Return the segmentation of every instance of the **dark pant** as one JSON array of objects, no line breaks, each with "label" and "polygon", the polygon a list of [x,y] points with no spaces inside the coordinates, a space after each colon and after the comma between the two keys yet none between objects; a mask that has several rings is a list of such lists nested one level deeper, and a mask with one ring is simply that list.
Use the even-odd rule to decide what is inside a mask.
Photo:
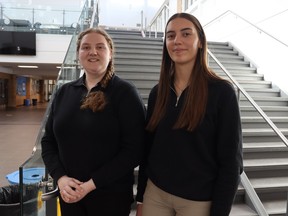
[{"label": "dark pant", "polygon": [[60,196],[60,201],[61,215],[64,216],[129,216],[131,208],[131,205],[133,201],[133,191],[125,192],[107,192],[95,190],[93,191],[80,201],[76,203],[69,204],[64,202]]}]

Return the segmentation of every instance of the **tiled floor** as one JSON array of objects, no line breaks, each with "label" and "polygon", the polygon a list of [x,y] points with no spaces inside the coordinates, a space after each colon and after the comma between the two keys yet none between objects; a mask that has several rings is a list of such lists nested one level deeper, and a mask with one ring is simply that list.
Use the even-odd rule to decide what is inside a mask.
[{"label": "tiled floor", "polygon": [[35,144],[38,133],[40,129],[41,123],[45,113],[47,104],[39,103],[35,106],[22,106],[15,108],[11,109],[5,109],[4,107],[0,107],[0,187],[8,185],[9,183],[6,178],[6,175],[15,171],[18,171],[20,166],[31,156],[32,151]]}]

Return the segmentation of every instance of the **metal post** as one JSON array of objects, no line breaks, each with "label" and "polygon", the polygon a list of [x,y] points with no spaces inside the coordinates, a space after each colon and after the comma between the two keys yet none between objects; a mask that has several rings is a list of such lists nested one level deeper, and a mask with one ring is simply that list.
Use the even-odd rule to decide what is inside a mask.
[{"label": "metal post", "polygon": [[1,3],[0,4],[1,5],[0,16],[1,20],[3,20],[3,7]]},{"label": "metal post", "polygon": [[47,200],[46,203],[46,215],[49,216],[57,216],[57,198],[52,198],[54,199]]},{"label": "metal post", "polygon": [[34,28],[34,16],[35,12],[33,7],[32,12],[32,28]]},{"label": "metal post", "polygon": [[65,20],[65,10],[63,10],[63,22],[62,26],[63,24],[63,28],[64,30]]},{"label": "metal post", "polygon": [[286,207],[286,214],[284,215],[288,216],[288,192],[287,194]]},{"label": "metal post", "polygon": [[143,10],[141,10],[141,32],[143,29]]}]

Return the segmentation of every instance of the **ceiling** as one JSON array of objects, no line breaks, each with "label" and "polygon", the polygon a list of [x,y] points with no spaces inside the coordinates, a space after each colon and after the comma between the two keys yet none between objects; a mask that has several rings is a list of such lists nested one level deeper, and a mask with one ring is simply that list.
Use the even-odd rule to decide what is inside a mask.
[{"label": "ceiling", "polygon": [[19,68],[18,65],[27,66],[28,66],[32,65],[30,62],[30,64],[26,64],[22,62],[1,62],[0,65],[0,72],[4,72],[5,73],[18,75],[22,76],[33,77],[37,79],[56,79],[58,75],[60,69],[56,67],[62,66],[60,65],[62,64],[48,63],[33,63],[33,67],[34,66],[36,66],[39,68]]}]

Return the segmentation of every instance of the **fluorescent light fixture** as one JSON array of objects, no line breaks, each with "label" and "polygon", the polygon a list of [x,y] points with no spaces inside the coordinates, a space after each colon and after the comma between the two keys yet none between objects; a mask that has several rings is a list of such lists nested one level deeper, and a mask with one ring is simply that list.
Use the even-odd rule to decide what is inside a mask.
[{"label": "fluorescent light fixture", "polygon": [[19,68],[38,68],[38,66],[30,65],[18,65]]},{"label": "fluorescent light fixture", "polygon": [[75,69],[77,67],[73,66],[66,66],[60,67],[62,66],[56,66],[56,68],[61,69],[61,68],[64,69]]}]

